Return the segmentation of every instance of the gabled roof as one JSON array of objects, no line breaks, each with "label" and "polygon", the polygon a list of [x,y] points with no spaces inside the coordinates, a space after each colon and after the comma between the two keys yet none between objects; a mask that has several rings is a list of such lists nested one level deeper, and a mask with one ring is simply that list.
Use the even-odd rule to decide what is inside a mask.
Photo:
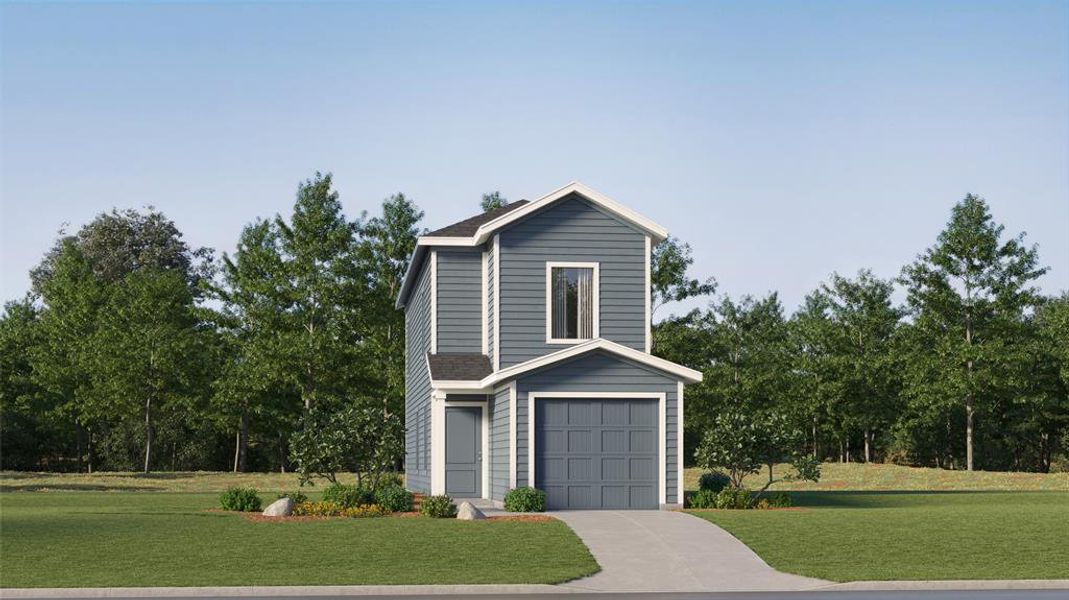
[{"label": "gabled roof", "polygon": [[426,234],[424,237],[455,237],[468,238],[475,234],[480,226],[503,215],[518,209],[530,202],[526,200],[519,200],[502,207],[474,216]]},{"label": "gabled roof", "polygon": [[480,353],[427,353],[427,361],[431,379],[436,380],[454,381],[465,380],[480,380],[489,375],[494,371],[488,356]]},{"label": "gabled roof", "polygon": [[448,226],[420,237],[406,273],[396,303],[397,309],[404,306],[429,246],[449,246],[474,247],[485,243],[493,234],[507,226],[574,194],[578,195],[610,214],[638,229],[651,237],[654,246],[667,238],[668,232],[664,227],[577,181],[574,181],[533,201],[519,201],[502,208]]},{"label": "gabled roof", "polygon": [[445,388],[455,391],[488,391],[498,384],[521,376],[529,372],[551,366],[555,364],[593,352],[600,351],[647,366],[671,375],[687,383],[698,383],[704,378],[701,372],[602,338],[597,338],[505,368],[477,380],[439,379],[432,374],[431,378],[433,387]]}]

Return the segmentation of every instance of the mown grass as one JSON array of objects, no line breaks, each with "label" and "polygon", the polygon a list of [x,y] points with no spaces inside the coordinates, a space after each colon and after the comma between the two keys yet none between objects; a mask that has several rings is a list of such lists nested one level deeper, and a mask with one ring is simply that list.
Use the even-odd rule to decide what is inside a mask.
[{"label": "mown grass", "polygon": [[[3,471],[0,475],[0,492],[23,491],[151,491],[174,492],[220,492],[231,486],[253,487],[261,491],[274,492],[297,489],[299,484],[298,475],[291,473],[171,472],[163,472],[146,474],[127,472],[109,472],[89,474],[73,473],[47,473]],[[347,483],[355,482],[355,475],[342,475]]]},{"label": "mown grass", "polygon": [[[75,493],[0,493],[0,550],[3,556],[0,587],[77,587],[411,584],[556,583],[592,574],[600,568],[575,534],[561,522],[460,521],[397,517],[290,522],[251,522],[239,514],[205,511],[217,505],[218,494],[81,492]],[[200,484],[218,485],[212,478],[197,478]]]},{"label": "mown grass", "polygon": [[[996,491],[1069,491],[1069,473],[1041,473],[968,471],[955,471],[942,469],[909,467],[889,464],[826,463],[821,466],[822,476],[819,482],[790,482],[774,484],[771,489],[809,491],[832,490],[857,491],[966,491],[973,490]],[[696,491],[701,469],[685,469],[685,488]],[[746,478],[745,482],[749,487],[760,488],[767,479],[767,473],[763,472]],[[778,478],[788,469],[788,465],[778,465],[774,470],[774,476]]]},{"label": "mown grass", "polygon": [[837,581],[877,580],[976,579],[1069,579],[1069,492],[840,492],[791,492],[797,510],[689,511],[720,526],[748,545],[772,566],[781,571]]}]

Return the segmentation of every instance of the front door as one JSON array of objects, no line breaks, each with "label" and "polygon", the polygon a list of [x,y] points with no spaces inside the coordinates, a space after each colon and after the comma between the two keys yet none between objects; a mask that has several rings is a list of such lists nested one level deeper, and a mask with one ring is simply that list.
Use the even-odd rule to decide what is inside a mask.
[{"label": "front door", "polygon": [[482,407],[446,407],[446,494],[455,498],[477,498],[482,496],[482,455],[481,425]]}]

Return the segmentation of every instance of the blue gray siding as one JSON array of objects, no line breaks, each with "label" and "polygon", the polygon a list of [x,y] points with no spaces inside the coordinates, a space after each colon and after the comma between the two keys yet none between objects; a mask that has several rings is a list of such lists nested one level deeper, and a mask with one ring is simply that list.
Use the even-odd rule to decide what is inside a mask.
[{"label": "blue gray siding", "polygon": [[502,501],[509,487],[509,409],[510,387],[506,385],[497,389],[490,399],[489,411],[490,421],[490,452],[491,456],[490,473],[491,486],[490,491],[490,499]]},{"label": "blue gray siding", "polygon": [[437,249],[437,352],[481,352],[482,348],[481,249],[449,250]]},{"label": "blue gray siding", "polygon": [[430,350],[430,317],[431,301],[429,268],[425,262],[406,309],[406,408],[405,412],[406,432],[406,482],[410,490],[430,493],[430,400],[431,388],[425,354]]},{"label": "blue gray siding", "polygon": [[500,367],[503,368],[567,347],[563,345],[546,343],[546,263],[552,261],[598,262],[600,266],[600,337],[643,351],[645,347],[645,235],[577,196],[560,202],[500,232],[500,303]]},{"label": "blue gray siding", "polygon": [[496,266],[494,262],[495,252],[492,239],[486,246],[486,273],[487,279],[486,283],[487,297],[487,329],[486,333],[487,339],[487,354],[490,358],[491,364],[494,364],[495,342],[494,336],[495,320],[494,308],[495,304],[494,276]]},{"label": "blue gray siding", "polygon": [[666,394],[666,488],[668,504],[678,504],[677,491],[678,432],[677,423],[678,415],[677,380],[659,372],[617,357],[598,352],[574,359],[517,379],[517,486],[528,486],[528,392],[645,392]]}]

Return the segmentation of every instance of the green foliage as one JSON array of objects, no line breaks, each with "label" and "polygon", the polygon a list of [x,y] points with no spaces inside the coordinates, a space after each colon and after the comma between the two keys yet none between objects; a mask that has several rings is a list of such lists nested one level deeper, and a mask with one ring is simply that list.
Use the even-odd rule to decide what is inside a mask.
[{"label": "green foliage", "polygon": [[290,453],[304,484],[320,477],[335,484],[337,472],[357,472],[360,484],[375,488],[383,474],[391,470],[397,458],[403,451],[403,426],[400,413],[384,414],[381,408],[368,404],[334,409],[318,406],[310,408],[300,420],[300,428],[290,439]]},{"label": "green foliage", "polygon": [[651,313],[655,313],[660,307],[670,302],[678,302],[686,299],[712,295],[716,289],[716,282],[712,277],[703,281],[690,277],[688,272],[693,263],[691,246],[673,237],[669,237],[653,248],[650,257]]},{"label": "green foliage", "polygon": [[784,415],[775,413],[748,415],[736,410],[728,410],[717,416],[713,427],[705,435],[696,453],[696,460],[699,466],[706,469],[726,471],[733,488],[741,489],[746,476],[759,472],[763,466],[768,469],[768,479],[763,489],[767,488],[777,481],[773,478],[773,465],[790,459],[796,472],[788,477],[792,479],[816,480],[820,477],[819,460],[796,452],[801,435]]},{"label": "green foliage", "polygon": [[717,471],[702,473],[699,479],[699,489],[705,491],[710,491],[714,493],[718,492],[732,484],[731,478],[724,474]]},{"label": "green foliage", "polygon": [[457,513],[457,508],[452,499],[446,495],[425,496],[421,501],[420,512],[423,516],[434,518],[454,518]]},{"label": "green foliage", "polygon": [[544,512],[546,509],[546,496],[544,491],[531,487],[521,487],[508,490],[504,499],[504,506],[506,511],[513,512]]},{"label": "green foliage", "polygon": [[261,500],[256,489],[250,488],[233,487],[228,489],[221,494],[220,499],[221,507],[225,510],[230,511],[255,512],[261,510]]},{"label": "green foliage", "polygon": [[279,499],[288,498],[293,501],[294,505],[298,504],[303,503],[308,501],[308,495],[298,489],[297,491],[285,492],[278,494],[277,498]]},{"label": "green foliage", "polygon": [[345,508],[350,508],[363,505],[371,504],[375,502],[375,494],[373,490],[362,486],[354,485],[347,485],[339,483],[335,483],[325,488],[322,497],[323,502],[333,503]]},{"label": "green foliage", "polygon": [[399,485],[393,484],[382,486],[375,492],[375,500],[377,504],[392,512],[408,512],[412,511],[413,505],[413,494]]},{"label": "green foliage", "polygon": [[701,489],[691,494],[687,498],[689,508],[702,509],[708,509],[717,508],[717,499],[718,495],[721,490],[704,489]]},{"label": "green foliage", "polygon": [[790,493],[783,491],[775,491],[773,492],[767,492],[764,494],[762,499],[766,501],[771,508],[788,508],[792,506],[792,499]]},{"label": "green foliage", "polygon": [[294,505],[293,516],[334,517],[361,518],[370,518],[386,516],[390,514],[390,510],[377,504],[361,504],[353,506],[344,506],[336,502],[330,501],[311,502],[305,501]]},{"label": "green foliage", "polygon": [[742,489],[726,488],[717,493],[715,499],[715,508],[720,509],[744,509],[751,508],[751,492],[746,489]]},{"label": "green foliage", "polygon": [[503,208],[509,204],[509,200],[503,196],[500,192],[495,190],[495,191],[483,194],[481,199],[480,206],[484,213]]}]

